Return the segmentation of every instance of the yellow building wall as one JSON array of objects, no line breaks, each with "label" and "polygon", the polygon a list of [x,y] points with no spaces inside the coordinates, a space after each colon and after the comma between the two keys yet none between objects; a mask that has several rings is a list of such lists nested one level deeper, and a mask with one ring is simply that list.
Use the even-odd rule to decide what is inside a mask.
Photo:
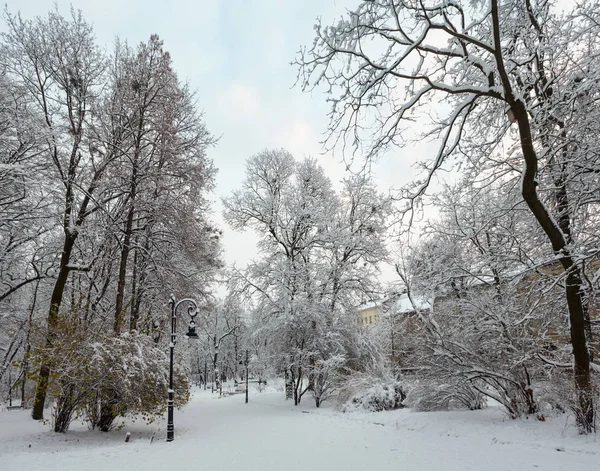
[{"label": "yellow building wall", "polygon": [[365,326],[371,325],[375,323],[379,320],[381,313],[381,308],[378,306],[374,306],[369,308],[363,309],[359,311],[359,323]]}]

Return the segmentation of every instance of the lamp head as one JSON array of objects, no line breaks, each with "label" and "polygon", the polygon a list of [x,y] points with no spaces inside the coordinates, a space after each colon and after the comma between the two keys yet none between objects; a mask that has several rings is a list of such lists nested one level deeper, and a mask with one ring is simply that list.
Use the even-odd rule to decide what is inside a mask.
[{"label": "lamp head", "polygon": [[188,338],[188,340],[197,340],[200,338],[199,337],[196,332],[196,325],[195,323],[192,319],[189,324],[188,333],[187,331],[186,335]]}]

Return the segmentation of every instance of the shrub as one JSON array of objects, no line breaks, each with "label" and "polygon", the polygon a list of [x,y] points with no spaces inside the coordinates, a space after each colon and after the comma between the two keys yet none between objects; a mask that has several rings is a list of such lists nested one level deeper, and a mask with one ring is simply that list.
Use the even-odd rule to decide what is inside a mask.
[{"label": "shrub", "polygon": [[430,381],[422,381],[410,391],[405,404],[415,410],[423,412],[456,409],[478,410],[486,407],[486,397],[467,383],[455,384],[438,383]]},{"label": "shrub", "polygon": [[[141,415],[144,420],[151,422],[165,411],[169,380],[169,357],[164,346],[157,345],[149,336],[137,333],[125,333],[117,337],[100,334],[91,335],[75,320],[65,315],[58,323],[52,346],[35,350],[33,358],[36,365],[45,363],[51,366],[48,391],[55,399],[53,414],[53,423],[55,432],[65,432],[76,415],[85,417],[92,427],[99,426],[104,432],[111,428],[116,417],[131,414]],[[189,383],[184,370],[177,365],[174,371],[175,405],[180,406],[189,400]]]},{"label": "shrub", "polygon": [[[109,337],[92,344],[92,354],[87,368],[96,376],[96,394],[88,396],[85,406],[90,417],[98,421],[91,426],[97,425],[104,431],[110,429],[114,419],[127,413],[141,415],[146,421],[151,422],[165,412],[169,377],[169,358],[164,349],[157,346],[150,337],[137,333],[124,333],[117,337]],[[176,365],[174,372],[174,386],[177,391],[175,398],[175,405],[180,406],[188,402],[190,385],[184,371]],[[100,411],[94,411],[95,406]]]},{"label": "shrub", "polygon": [[358,410],[375,411],[393,410],[404,407],[403,401],[406,399],[406,393],[402,383],[390,374],[378,375],[371,373],[354,373],[348,377],[341,387],[338,396],[338,405],[342,411]]}]

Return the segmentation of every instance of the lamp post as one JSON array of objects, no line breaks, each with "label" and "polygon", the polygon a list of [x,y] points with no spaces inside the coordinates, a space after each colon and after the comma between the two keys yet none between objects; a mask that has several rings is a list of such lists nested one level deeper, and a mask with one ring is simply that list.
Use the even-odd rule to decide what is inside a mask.
[{"label": "lamp post", "polygon": [[195,330],[196,328],[195,318],[198,313],[198,305],[194,299],[186,298],[176,302],[172,294],[169,301],[171,309],[171,331],[170,354],[169,386],[168,395],[168,414],[167,437],[167,442],[174,441],[174,424],[173,420],[174,396],[173,382],[174,366],[174,348],[176,341],[176,314],[178,309],[183,305],[187,306],[187,312],[190,318],[188,331],[185,335],[191,340],[199,338]]},{"label": "lamp post", "polygon": [[245,362],[245,402],[247,405],[248,401],[248,368],[249,364],[248,349],[246,349]]}]

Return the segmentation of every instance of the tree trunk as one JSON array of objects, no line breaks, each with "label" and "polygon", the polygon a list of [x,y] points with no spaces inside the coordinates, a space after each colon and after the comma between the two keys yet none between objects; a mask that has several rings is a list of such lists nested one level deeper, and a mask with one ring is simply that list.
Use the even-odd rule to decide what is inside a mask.
[{"label": "tree trunk", "polygon": [[234,361],[234,385],[237,385],[238,381],[238,339],[236,334],[234,337],[234,356],[235,354]]},{"label": "tree trunk", "polygon": [[[140,308],[146,284],[147,272],[147,261],[152,251],[150,241],[151,223],[148,221],[144,229],[145,235],[144,247],[140,250],[136,249],[134,253],[134,270],[132,290],[132,304],[130,322],[130,330],[136,330],[140,317]],[[138,239],[136,246],[140,243]],[[141,229],[138,226],[138,231]]]},{"label": "tree trunk", "polygon": [[123,309],[126,279],[127,265],[130,248],[134,211],[133,200],[128,213],[125,230],[119,268],[119,274],[117,286],[117,291],[115,307],[114,332],[115,335],[119,335],[122,326],[125,318],[124,307]]},{"label": "tree trunk", "polygon": [[[70,271],[68,267],[72,251],[77,237],[77,233],[67,232],[66,235],[57,278],[52,292],[47,322],[46,347],[52,347],[58,315],[64,292]],[[50,369],[46,361],[40,369],[33,406],[32,417],[35,421],[43,419],[43,411],[45,404]]]},{"label": "tree trunk", "polygon": [[[562,153],[563,162],[558,165],[558,170],[554,172],[553,179],[555,190],[555,199],[557,207],[556,211],[557,215],[557,222],[566,240],[566,244],[571,244],[572,240],[570,207],[567,186],[568,175],[567,174],[566,163],[569,159],[568,150],[568,146],[564,146]],[[593,337],[589,312],[589,298],[590,300],[589,286],[582,284],[580,289],[582,300],[584,326],[588,351],[590,362],[593,362],[593,351],[591,348]],[[559,123],[562,138],[567,142],[567,134],[563,123]]]},{"label": "tree trunk", "polygon": [[212,357],[213,363],[213,373],[214,389],[219,390],[220,382],[220,374],[219,369],[217,365],[218,359],[218,348],[219,348],[216,342],[216,337],[215,335],[213,342],[214,350],[213,359]]},{"label": "tree trunk", "polygon": [[[137,169],[139,157],[140,138],[138,138],[136,149],[134,154],[133,165],[130,184],[130,205],[125,226],[123,244],[121,253],[115,310],[115,314],[114,331],[115,335],[119,335],[121,327],[125,318],[125,313],[123,312],[124,296],[126,280],[127,265],[130,249],[137,192]],[[139,130],[142,126],[142,121],[140,118]]]},{"label": "tree trunk", "polygon": [[581,433],[590,433],[594,427],[594,416],[590,370],[590,359],[586,339],[584,303],[582,297],[583,289],[580,268],[576,263],[567,245],[566,236],[556,224],[539,198],[537,192],[537,182],[538,164],[536,152],[533,146],[529,119],[523,102],[515,100],[512,108],[519,126],[521,145],[525,162],[525,167],[522,185],[522,195],[531,212],[547,236],[566,273],[566,286],[565,291],[569,314],[571,343],[573,348],[574,362],[574,378],[578,392],[579,406],[577,413],[578,425]]},{"label": "tree trunk", "polygon": [[[131,296],[130,320],[129,331],[137,330],[137,326],[139,318],[139,306],[138,283],[138,251],[137,249],[134,251],[132,281]],[[136,244],[137,242],[137,236],[136,238]]]},{"label": "tree trunk", "polygon": [[291,399],[293,395],[293,388],[292,381],[290,376],[290,372],[286,369],[284,373],[285,383],[285,392],[286,400]]}]

